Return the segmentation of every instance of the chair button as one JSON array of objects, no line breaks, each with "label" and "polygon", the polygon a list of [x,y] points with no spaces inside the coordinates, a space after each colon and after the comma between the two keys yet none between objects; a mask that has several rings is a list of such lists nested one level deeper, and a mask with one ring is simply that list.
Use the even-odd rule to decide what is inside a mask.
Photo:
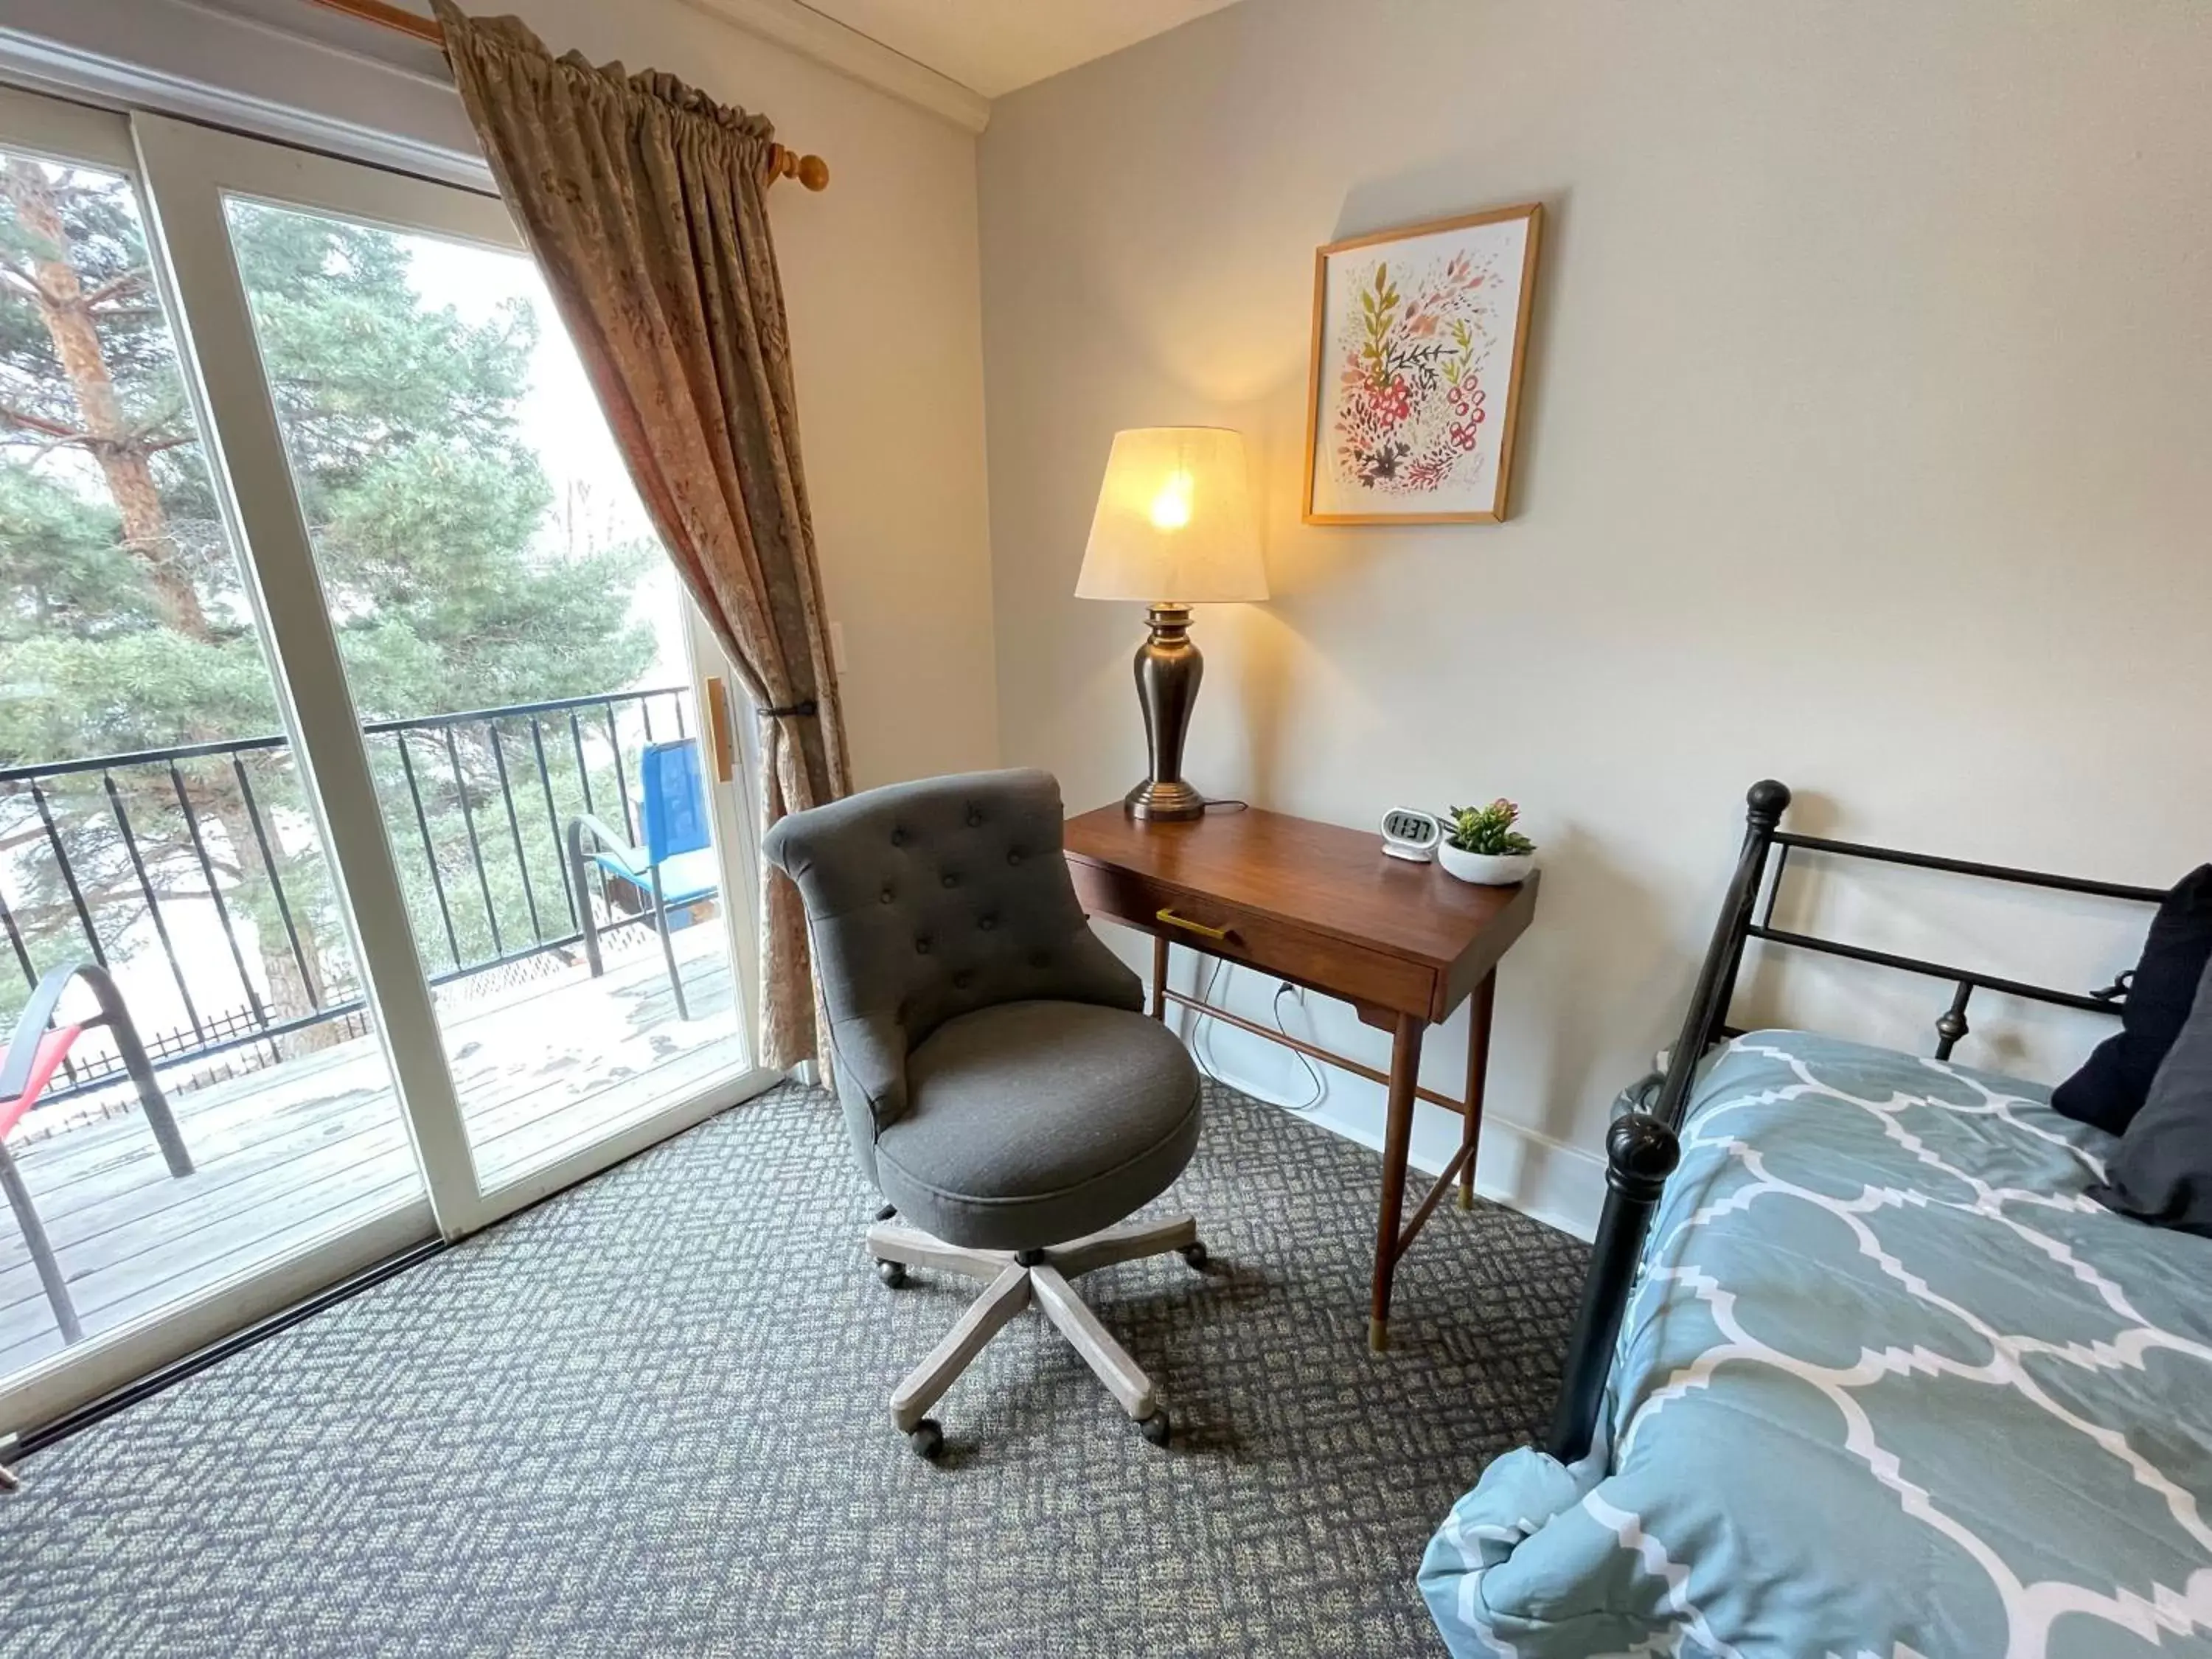
[{"label": "chair button", "polygon": [[967,816],[966,821],[969,827],[973,828],[980,827],[983,821],[982,815],[979,810],[971,808]]},{"label": "chair button", "polygon": [[947,890],[957,887],[958,884],[958,878],[955,873],[947,872],[941,878],[941,885]]},{"label": "chair button", "polygon": [[915,944],[916,953],[926,955],[929,953],[931,947],[931,942],[927,937],[917,938]]},{"label": "chair button", "polygon": [[1006,854],[1006,861],[1009,866],[1018,866],[1022,860],[1022,854],[1018,850],[1012,850]]},{"label": "chair button", "polygon": [[894,890],[889,886],[885,886],[882,890],[879,896],[879,902],[887,905],[894,902]]},{"label": "chair button", "polygon": [[1048,967],[1050,963],[1050,956],[1048,952],[1040,951],[1032,956],[1030,962],[1032,968],[1040,969]]},{"label": "chair button", "polygon": [[990,931],[995,928],[996,921],[995,916],[986,915],[979,919],[978,927],[984,931]]},{"label": "chair button", "polygon": [[906,833],[902,828],[895,828],[892,831],[890,838],[891,845],[896,848],[902,847],[906,840]]},{"label": "chair button", "polygon": [[966,989],[972,981],[972,973],[963,970],[956,974],[953,978],[953,984],[956,989]]}]

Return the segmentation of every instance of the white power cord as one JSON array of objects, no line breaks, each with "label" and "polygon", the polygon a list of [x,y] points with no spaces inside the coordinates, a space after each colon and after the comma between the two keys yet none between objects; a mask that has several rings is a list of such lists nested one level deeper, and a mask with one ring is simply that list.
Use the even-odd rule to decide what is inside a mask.
[{"label": "white power cord", "polygon": [[[1189,1039],[1194,1059],[1206,1076],[1224,1087],[1231,1087],[1281,1109],[1305,1115],[1316,1110],[1327,1097],[1327,1083],[1308,1055],[1297,1049],[1291,1049],[1310,1079],[1314,1091],[1310,1100],[1298,1103],[1271,1099],[1243,1085],[1226,1083],[1207,1057],[1204,1028],[1206,1022],[1220,1023],[1214,1016],[1200,1009],[1191,1009],[1195,1020]],[[1196,999],[1202,1003],[1212,1003],[1216,983],[1223,969],[1235,967],[1219,957],[1208,957],[1208,972]],[[1271,1004],[1271,1017],[1278,1032],[1287,1038],[1289,1035],[1281,1013],[1281,999],[1286,993],[1304,1000],[1299,988],[1289,981],[1280,981]]]}]

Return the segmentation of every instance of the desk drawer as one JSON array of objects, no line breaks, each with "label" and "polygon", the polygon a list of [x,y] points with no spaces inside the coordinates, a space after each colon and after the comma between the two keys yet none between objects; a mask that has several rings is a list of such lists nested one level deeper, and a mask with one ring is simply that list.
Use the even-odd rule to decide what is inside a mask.
[{"label": "desk drawer", "polygon": [[[1424,963],[1396,957],[1124,869],[1097,865],[1072,854],[1066,861],[1085,912],[1120,922],[1367,1007],[1431,1016],[1436,991],[1434,969]],[[1160,921],[1161,910],[1170,910],[1185,926]]]}]

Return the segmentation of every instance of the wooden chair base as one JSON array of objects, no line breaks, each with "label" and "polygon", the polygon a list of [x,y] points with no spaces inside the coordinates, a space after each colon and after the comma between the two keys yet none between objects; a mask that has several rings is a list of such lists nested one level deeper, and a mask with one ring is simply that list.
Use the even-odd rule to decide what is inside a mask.
[{"label": "wooden chair base", "polygon": [[878,1222],[867,1230],[866,1245],[890,1285],[902,1284],[906,1267],[947,1272],[982,1281],[987,1287],[951,1331],[894,1392],[890,1404],[893,1423],[929,1456],[942,1441],[927,1413],[1000,1330],[1034,1304],[1103,1381],[1123,1411],[1157,1442],[1164,1440],[1166,1420],[1149,1378],[1079,1297],[1070,1281],[1082,1273],[1116,1263],[1176,1251],[1200,1269],[1206,1260],[1194,1218],[1182,1216],[1162,1222],[1119,1225],[1050,1249],[1019,1253],[958,1247],[895,1222]]}]

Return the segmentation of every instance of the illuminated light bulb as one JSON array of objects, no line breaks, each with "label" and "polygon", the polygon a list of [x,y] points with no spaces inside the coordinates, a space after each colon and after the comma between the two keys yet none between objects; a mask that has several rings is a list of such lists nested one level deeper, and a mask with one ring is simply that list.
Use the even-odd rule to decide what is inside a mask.
[{"label": "illuminated light bulb", "polygon": [[1153,526],[1164,531],[1178,530],[1188,526],[1192,519],[1194,482],[1188,472],[1178,471],[1168,479],[1151,503],[1149,514]]}]

